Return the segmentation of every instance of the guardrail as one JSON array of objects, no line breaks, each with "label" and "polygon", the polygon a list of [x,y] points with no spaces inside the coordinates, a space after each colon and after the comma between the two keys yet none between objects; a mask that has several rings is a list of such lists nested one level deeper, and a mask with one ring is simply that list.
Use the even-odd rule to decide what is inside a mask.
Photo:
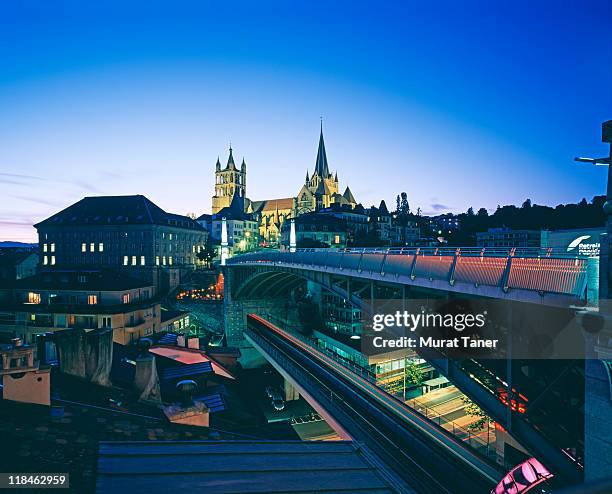
[{"label": "guardrail", "polygon": [[[452,287],[461,283],[469,293],[472,287],[486,286],[499,287],[505,292],[514,289],[568,295],[581,299],[587,298],[587,279],[597,279],[598,259],[587,258],[552,249],[475,249],[471,248],[443,249],[407,248],[374,249],[299,249],[294,252],[284,251],[272,251],[247,254],[228,259],[228,265],[263,265],[267,264],[293,266],[316,270],[353,272],[362,277],[375,276],[402,278],[402,283],[444,281]],[[587,276],[587,268],[591,270]]]}]

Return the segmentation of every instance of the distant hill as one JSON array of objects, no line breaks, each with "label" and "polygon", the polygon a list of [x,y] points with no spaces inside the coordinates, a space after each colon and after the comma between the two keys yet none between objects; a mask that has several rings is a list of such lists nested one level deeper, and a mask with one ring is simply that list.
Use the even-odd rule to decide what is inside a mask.
[{"label": "distant hill", "polygon": [[39,244],[33,243],[28,243],[9,241],[0,241],[0,248],[21,248],[28,249],[36,247]]}]

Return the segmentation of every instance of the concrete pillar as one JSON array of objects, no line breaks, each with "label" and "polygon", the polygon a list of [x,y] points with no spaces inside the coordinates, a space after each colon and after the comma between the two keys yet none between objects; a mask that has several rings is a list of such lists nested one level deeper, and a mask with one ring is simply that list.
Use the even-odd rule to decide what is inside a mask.
[{"label": "concrete pillar", "polygon": [[285,401],[290,401],[299,399],[300,396],[298,391],[290,382],[290,381],[285,379],[284,382],[284,389]]}]

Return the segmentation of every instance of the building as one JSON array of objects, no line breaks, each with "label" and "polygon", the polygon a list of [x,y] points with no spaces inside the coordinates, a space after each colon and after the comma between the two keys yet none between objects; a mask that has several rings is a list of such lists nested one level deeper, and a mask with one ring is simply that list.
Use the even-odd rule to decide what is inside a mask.
[{"label": "building", "polygon": [[404,222],[400,221],[396,218],[393,218],[390,234],[390,238],[392,246],[418,246],[420,239],[420,229],[416,222],[408,221]]},{"label": "building", "polygon": [[219,158],[217,159],[215,173],[215,193],[212,199],[212,214],[216,214],[224,208],[229,207],[235,195],[243,199],[246,197],[246,165],[244,157],[239,170],[236,166],[233,157],[233,151],[230,145],[228,160],[226,166],[222,170]]},{"label": "building", "polygon": [[348,185],[343,194],[339,194],[339,183],[337,171],[333,176],[329,169],[322,129],[322,125],[314,171],[311,177],[307,171],[304,185],[301,188],[297,195],[297,214],[303,214],[320,210],[329,207],[333,204],[345,204],[355,208],[356,202]]},{"label": "building", "polygon": [[176,287],[184,274],[194,269],[199,261],[196,254],[198,248],[206,245],[208,233],[199,223],[188,217],[166,212],[142,195],[112,196],[87,197],[35,225],[39,236],[40,268],[45,271],[73,269],[111,269],[152,284],[163,291]]},{"label": "building", "polygon": [[258,222],[259,243],[264,246],[279,246],[281,239],[281,231],[286,220],[300,215],[318,211],[328,208],[333,205],[342,205],[354,209],[357,205],[357,201],[348,186],[341,195],[337,172],[332,174],[329,167],[322,129],[320,135],[314,170],[312,174],[306,172],[306,179],[295,197],[276,198],[257,201],[252,201],[246,197],[246,165],[243,158],[242,164],[239,169],[235,165],[231,147],[226,167],[222,169],[218,158],[216,165],[215,174],[215,192],[212,198],[212,215],[218,214],[223,208],[230,207],[235,196],[241,199],[244,205],[244,212]]},{"label": "building", "polygon": [[476,243],[478,247],[500,248],[515,247],[540,247],[540,230],[514,230],[507,228],[491,228],[486,232],[480,232],[476,233]]},{"label": "building", "polygon": [[448,232],[458,230],[461,228],[461,222],[458,216],[451,213],[448,213],[436,216],[430,218],[430,228],[434,231],[439,231]]},{"label": "building", "polygon": [[[295,225],[297,246],[305,248],[314,247],[321,247],[344,248],[347,246],[347,240],[349,233],[346,222],[339,218],[312,212],[314,213],[303,214],[295,219]],[[290,225],[287,221],[283,226],[281,234],[281,241],[283,245],[289,245],[290,237]]]},{"label": "building", "polygon": [[35,274],[39,258],[37,253],[28,249],[4,248],[0,250],[0,285],[10,284],[12,282]]},{"label": "building", "polygon": [[234,195],[229,206],[223,208],[216,213],[211,215],[201,215],[197,220],[209,233],[210,242],[214,245],[220,245],[222,240],[222,231],[223,219],[226,223],[228,247],[231,254],[238,252],[247,252],[256,249],[259,243],[259,224],[254,215],[245,212],[244,203],[244,199],[238,195]]},{"label": "building", "polygon": [[99,271],[56,271],[43,271],[34,276],[20,280],[12,288],[0,290],[0,332],[10,337],[17,337],[27,343],[35,343],[37,335],[75,329],[85,330],[112,329],[114,343],[127,344],[165,329],[176,321],[185,327],[185,313],[171,313],[163,321],[158,293],[153,283],[129,277],[109,270]]},{"label": "building", "polygon": [[600,251],[600,246],[602,242],[602,237],[606,232],[605,227],[599,228],[588,228],[550,231],[546,230],[541,230],[541,247],[575,253],[581,255],[592,257],[599,257]]},{"label": "building", "polygon": [[19,338],[15,338],[10,344],[0,344],[0,376],[3,385],[2,392],[2,398],[6,400],[50,406],[50,367],[40,367],[40,363],[34,359],[34,346],[23,345]]},{"label": "building", "polygon": [[288,198],[275,199],[260,201],[253,201],[249,209],[257,220],[259,233],[260,238],[264,246],[273,245],[277,245],[280,241],[282,228],[286,220],[297,216],[296,212],[297,208],[296,198],[292,197]]},{"label": "building", "polygon": [[368,231],[370,236],[374,241],[383,245],[390,245],[392,238],[392,217],[388,210],[388,209],[384,200],[382,200],[378,208],[372,206],[368,211],[369,222]]}]

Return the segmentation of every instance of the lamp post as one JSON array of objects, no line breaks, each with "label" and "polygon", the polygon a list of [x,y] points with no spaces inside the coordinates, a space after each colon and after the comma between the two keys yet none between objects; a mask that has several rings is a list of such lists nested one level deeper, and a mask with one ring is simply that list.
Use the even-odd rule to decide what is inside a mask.
[{"label": "lamp post", "polygon": [[221,243],[221,265],[224,266],[226,265],[226,261],[229,256],[228,240],[227,221],[225,217],[223,217],[222,220]]},{"label": "lamp post", "polygon": [[[607,217],[606,226],[606,235],[600,247],[600,271],[599,296],[600,300],[608,300],[610,293],[610,288],[612,284],[612,275],[610,261],[612,258],[612,244],[610,241],[612,234],[612,120],[602,123],[602,142],[610,143],[610,152],[608,157],[598,158],[576,157],[574,161],[601,166],[608,166],[608,172],[606,196],[606,200],[603,209]],[[599,308],[603,308],[601,304]]]},{"label": "lamp post", "polygon": [[297,242],[296,238],[295,219],[292,218],[290,224],[290,252],[292,253],[296,252]]}]

